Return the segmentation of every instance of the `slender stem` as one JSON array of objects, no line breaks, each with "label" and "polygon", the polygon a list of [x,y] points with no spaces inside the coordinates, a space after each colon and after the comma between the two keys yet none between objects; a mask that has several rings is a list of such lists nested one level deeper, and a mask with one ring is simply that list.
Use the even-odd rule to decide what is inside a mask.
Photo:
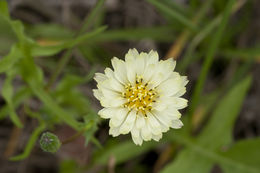
[{"label": "slender stem", "polygon": [[95,122],[90,121],[92,122],[90,122],[83,128],[79,131],[77,132],[73,135],[69,137],[63,141],[62,140],[62,144],[67,144],[75,140],[79,137],[86,131],[91,128],[94,123]]}]

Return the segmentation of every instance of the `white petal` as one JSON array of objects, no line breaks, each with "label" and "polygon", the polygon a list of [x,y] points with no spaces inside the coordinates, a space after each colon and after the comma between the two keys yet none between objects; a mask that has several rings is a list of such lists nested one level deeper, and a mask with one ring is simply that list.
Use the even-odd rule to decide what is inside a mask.
[{"label": "white petal", "polygon": [[154,64],[158,63],[159,59],[158,53],[155,51],[151,50],[148,55],[147,58],[146,62],[147,60],[147,64]]},{"label": "white petal", "polygon": [[119,136],[120,132],[119,131],[119,127],[110,127],[109,132],[109,134],[113,136],[114,137]]},{"label": "white petal", "polygon": [[134,110],[132,110],[128,115],[127,117],[121,126],[119,130],[121,134],[125,134],[129,133],[132,129],[135,123],[136,117],[136,111]]},{"label": "white petal", "polygon": [[136,133],[134,136],[132,131],[131,130],[131,135],[133,140],[136,145],[142,145],[143,140],[141,136],[139,130],[136,136]]},{"label": "white petal", "polygon": [[155,64],[149,64],[144,71],[143,75],[143,79],[145,83],[150,82],[151,78],[154,76],[155,68],[156,68]]},{"label": "white petal", "polygon": [[103,75],[105,74],[99,73],[95,73],[94,80],[98,83],[100,83],[107,79],[107,76]]},{"label": "white petal", "polygon": [[156,118],[163,124],[167,127],[169,127],[171,124],[171,119],[166,115],[162,113],[164,112],[158,112],[160,111],[153,110],[152,114],[156,117],[154,118]]},{"label": "white petal", "polygon": [[183,109],[183,108],[187,107],[188,100],[187,100],[183,98],[177,97],[161,97],[160,100],[164,104],[168,103],[168,105],[176,109]]},{"label": "white petal", "polygon": [[103,95],[101,91],[97,89],[93,89],[93,93],[95,97],[99,100],[102,100],[100,99],[104,96]]},{"label": "white petal", "polygon": [[167,109],[166,109],[160,113],[166,115],[172,120],[176,120],[180,118],[181,117],[181,113],[174,107],[173,106],[169,106],[168,108],[167,106]]},{"label": "white petal", "polygon": [[145,120],[143,115],[139,113],[137,116],[136,123],[136,128],[139,129],[140,129],[145,126]]},{"label": "white petal", "polygon": [[152,135],[152,139],[153,139],[158,142],[162,137],[162,133],[161,133],[157,135]]},{"label": "white petal", "polygon": [[138,55],[139,57],[139,54],[137,50],[135,49],[129,49],[129,50],[125,57],[125,61],[134,60],[135,60]]},{"label": "white petal", "polygon": [[104,71],[106,76],[109,78],[114,78],[114,73],[111,68],[106,68]]},{"label": "white petal", "polygon": [[102,97],[100,101],[101,105],[104,107],[119,107],[123,105],[123,104],[127,102],[128,101],[124,98],[119,97],[117,98],[113,98],[115,99],[110,98]]},{"label": "white petal", "polygon": [[151,126],[154,130],[161,131],[160,128],[160,124],[156,118],[155,119],[154,115],[149,112],[147,112],[147,120]]},{"label": "white petal", "polygon": [[125,90],[124,86],[120,83],[114,78],[109,78],[108,81],[108,87],[112,89],[113,90],[120,92],[124,92]]},{"label": "white petal", "polygon": [[136,59],[135,62],[135,69],[137,76],[141,76],[143,75],[146,63],[145,62],[145,58],[147,55],[147,54],[142,52]]},{"label": "white petal", "polygon": [[118,127],[122,125],[122,124],[126,119],[129,114],[128,115],[128,111],[123,108],[120,109],[116,112],[115,112],[114,116],[112,116],[109,122],[110,127]]},{"label": "white petal", "polygon": [[114,69],[114,74],[117,80],[118,80],[123,84],[129,83],[128,82],[126,73],[126,69],[125,62],[123,61],[118,59],[118,58],[115,57],[111,60],[112,64],[112,65]]},{"label": "white petal", "polygon": [[150,128],[147,122],[145,122],[145,126],[141,129],[141,135],[144,140],[147,141],[151,140],[152,136],[152,133]]},{"label": "white petal", "polygon": [[161,132],[162,134],[160,125],[157,120],[154,120],[150,118],[154,116],[147,116],[147,123],[150,128],[153,135],[159,135]]},{"label": "white petal", "polygon": [[166,80],[171,77],[173,73],[177,73],[173,71],[175,67],[176,63],[174,60],[170,59],[169,59],[165,61],[163,61],[161,60],[156,66],[155,73],[154,71],[154,76],[151,80],[152,86],[152,88],[156,87]]},{"label": "white petal", "polygon": [[98,116],[99,114],[102,118],[107,119],[113,117],[119,110],[119,108],[105,108],[101,109],[98,113]]},{"label": "white petal", "polygon": [[104,97],[109,98],[115,99],[121,97],[123,96],[120,94],[120,93],[113,90],[111,90],[107,88],[101,87],[103,86],[98,86]]},{"label": "white petal", "polygon": [[183,96],[186,92],[186,87],[182,87],[174,96],[179,97]]},{"label": "white petal", "polygon": [[159,92],[165,96],[171,96],[175,94],[180,90],[182,82],[180,77],[178,78],[172,78],[165,81],[159,85],[157,89],[158,89],[158,93]]},{"label": "white petal", "polygon": [[130,61],[126,61],[126,68],[128,81],[133,85],[135,84],[136,78],[135,65],[134,60],[128,60]]},{"label": "white petal", "polygon": [[171,126],[173,128],[178,129],[182,127],[183,125],[183,123],[179,120],[174,120]]}]

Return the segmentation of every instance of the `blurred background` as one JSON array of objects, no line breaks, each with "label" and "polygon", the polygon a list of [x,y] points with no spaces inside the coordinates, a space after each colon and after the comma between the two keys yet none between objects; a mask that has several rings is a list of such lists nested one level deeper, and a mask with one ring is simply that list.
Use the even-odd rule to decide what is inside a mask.
[{"label": "blurred background", "polygon": [[[169,172],[184,173],[188,172],[207,173],[260,173],[260,77],[260,0],[254,0],[98,0],[1,0],[0,34],[0,173],[36,173],[113,172]],[[182,111],[184,126],[181,130],[169,130],[159,142],[147,142],[140,147],[134,145],[129,135],[124,135],[114,138],[108,135],[109,126],[108,121],[99,119],[97,113],[101,106],[93,96],[92,91],[97,85],[92,79],[95,72],[103,72],[105,67],[111,67],[110,59],[115,56],[123,59],[129,48],[135,48],[139,51],[157,50],[162,60],[173,57],[177,62],[176,71],[188,77],[187,92],[184,97],[189,100],[189,106]],[[39,144],[39,137],[43,131],[50,131],[57,135],[63,144],[57,153],[53,154],[42,151]],[[76,128],[74,120],[82,122],[89,126],[88,130],[83,132]]]}]

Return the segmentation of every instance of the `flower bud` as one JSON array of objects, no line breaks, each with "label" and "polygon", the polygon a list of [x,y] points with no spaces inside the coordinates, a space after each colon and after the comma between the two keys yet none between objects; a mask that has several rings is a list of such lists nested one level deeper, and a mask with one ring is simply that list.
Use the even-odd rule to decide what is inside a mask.
[{"label": "flower bud", "polygon": [[45,151],[45,152],[49,152],[53,153],[57,152],[61,145],[61,143],[58,137],[52,133],[48,132],[44,132],[46,133],[43,133],[40,139],[40,143],[41,149]]}]

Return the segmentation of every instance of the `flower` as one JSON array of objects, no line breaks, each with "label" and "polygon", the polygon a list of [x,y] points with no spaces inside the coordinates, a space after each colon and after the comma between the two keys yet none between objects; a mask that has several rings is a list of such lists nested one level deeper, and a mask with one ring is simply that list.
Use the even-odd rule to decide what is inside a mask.
[{"label": "flower", "polygon": [[109,124],[110,127],[109,134],[114,137],[123,134],[131,133],[132,138],[135,144],[141,145],[143,141],[148,141],[152,139],[158,142],[162,137],[162,133],[168,131],[170,127],[177,129],[182,127],[183,123],[179,120],[181,116],[179,109],[184,109],[187,105],[187,100],[181,97],[186,91],[186,85],[188,81],[186,76],[180,76],[179,73],[173,71],[177,62],[172,59],[164,60],[159,60],[158,54],[155,50],[148,53],[141,52],[140,55],[136,49],[130,49],[125,56],[125,61],[119,59],[115,57],[111,60],[114,71],[110,68],[105,68],[104,73],[96,73],[94,78],[97,83],[97,89],[93,90],[94,95],[100,102],[104,108],[97,113],[104,119],[110,119]]}]

